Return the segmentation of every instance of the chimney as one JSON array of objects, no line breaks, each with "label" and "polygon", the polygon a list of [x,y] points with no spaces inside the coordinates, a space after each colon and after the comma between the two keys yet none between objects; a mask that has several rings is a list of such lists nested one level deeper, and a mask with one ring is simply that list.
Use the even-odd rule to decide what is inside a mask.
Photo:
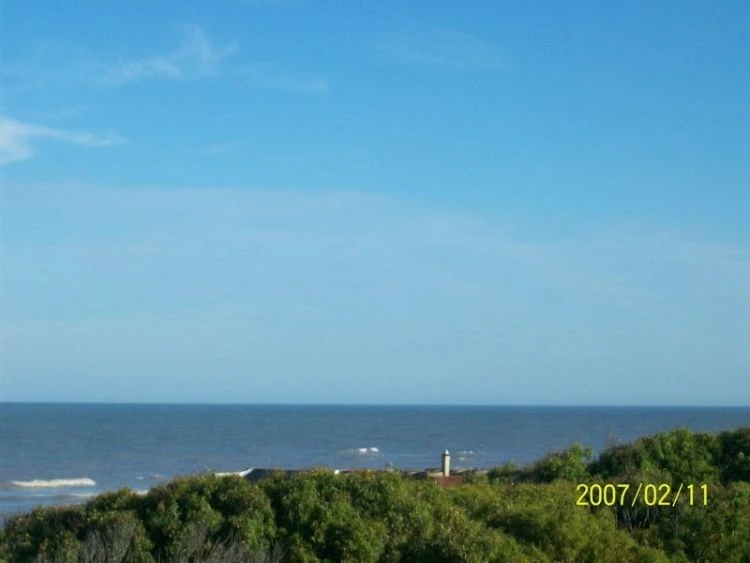
[{"label": "chimney", "polygon": [[450,452],[446,449],[442,455],[442,473],[444,477],[450,476]]}]

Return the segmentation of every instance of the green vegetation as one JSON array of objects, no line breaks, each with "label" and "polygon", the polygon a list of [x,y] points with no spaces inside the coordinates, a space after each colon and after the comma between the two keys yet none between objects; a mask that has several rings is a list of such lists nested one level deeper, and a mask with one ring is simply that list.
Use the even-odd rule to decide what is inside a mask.
[{"label": "green vegetation", "polygon": [[[211,561],[216,562],[413,561],[426,562],[543,561],[587,562],[610,561],[750,561],[750,427],[715,435],[701,434],[681,429],[609,448],[594,460],[590,449],[579,445],[549,455],[524,469],[508,464],[484,474],[471,472],[460,486],[442,488],[431,480],[417,480],[386,472],[337,475],[322,469],[288,477],[279,474],[252,486],[240,477],[199,476],[180,479],[139,496],[127,489],[102,495],[82,507],[42,508],[9,520],[0,536],[0,561],[113,562]],[[649,484],[652,495],[635,493]]]}]

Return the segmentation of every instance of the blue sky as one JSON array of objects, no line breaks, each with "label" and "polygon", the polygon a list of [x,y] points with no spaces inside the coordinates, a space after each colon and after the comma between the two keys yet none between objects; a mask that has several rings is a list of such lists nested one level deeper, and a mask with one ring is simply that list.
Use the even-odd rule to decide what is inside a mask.
[{"label": "blue sky", "polygon": [[0,11],[0,201],[2,244],[0,290],[0,399],[16,401],[143,401],[176,402],[750,405],[750,82],[750,4],[743,2],[600,3],[271,0],[207,2],[7,1]]}]

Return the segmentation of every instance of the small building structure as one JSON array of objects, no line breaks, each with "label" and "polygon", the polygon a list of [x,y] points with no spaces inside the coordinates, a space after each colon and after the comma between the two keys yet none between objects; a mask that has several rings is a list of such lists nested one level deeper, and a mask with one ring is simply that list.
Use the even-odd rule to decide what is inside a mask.
[{"label": "small building structure", "polygon": [[[435,468],[418,471],[400,471],[401,475],[406,478],[417,479],[431,479],[438,485],[442,487],[449,487],[456,486],[464,482],[465,470],[461,469],[451,470],[451,454],[447,449],[442,452],[440,469]],[[252,484],[280,473],[288,477],[298,473],[312,471],[309,469],[256,468],[252,467],[238,472],[216,473],[217,476],[239,475]],[[341,474],[362,473],[366,474],[379,472],[371,469],[358,469],[340,470],[331,470],[336,475]],[[397,472],[391,463],[389,464],[383,472]],[[478,473],[483,474],[487,471],[482,471]]]}]

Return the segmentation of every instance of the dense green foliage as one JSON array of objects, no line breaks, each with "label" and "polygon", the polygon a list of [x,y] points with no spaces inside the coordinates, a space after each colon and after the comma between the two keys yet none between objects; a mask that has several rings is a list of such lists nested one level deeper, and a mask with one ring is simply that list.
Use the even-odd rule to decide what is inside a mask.
[{"label": "dense green foliage", "polygon": [[[750,427],[715,435],[694,433],[681,429],[609,448],[593,460],[591,450],[577,444],[566,451],[553,453],[525,468],[508,465],[496,468],[485,475],[471,473],[459,487],[442,488],[431,480],[418,480],[387,472],[338,475],[322,470],[287,477],[281,473],[253,486],[240,477],[199,476],[180,479],[139,496],[128,490],[101,495],[82,507],[44,508],[10,519],[0,537],[0,561],[124,561],[145,562],[168,561],[311,561],[418,561],[422,562],[499,561],[728,561],[750,561]],[[580,483],[592,488],[619,483],[622,494],[617,503],[577,506],[581,498]],[[665,506],[650,506],[634,493],[640,484],[669,485],[671,493]],[[694,484],[694,496],[685,494],[675,500],[674,491]]]}]

